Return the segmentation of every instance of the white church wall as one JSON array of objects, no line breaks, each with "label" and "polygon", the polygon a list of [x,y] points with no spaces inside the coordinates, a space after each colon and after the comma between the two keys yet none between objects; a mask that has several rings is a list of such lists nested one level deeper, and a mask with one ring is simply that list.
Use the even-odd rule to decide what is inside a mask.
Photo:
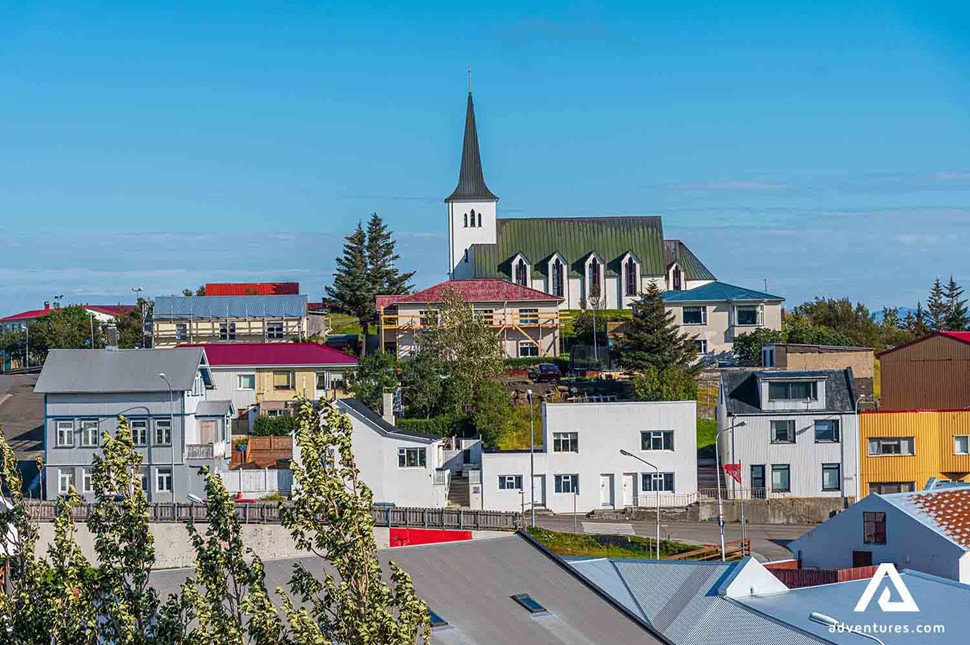
[{"label": "white church wall", "polygon": [[[448,204],[451,239],[450,271],[454,279],[472,278],[472,265],[470,259],[466,254],[467,249],[473,244],[496,244],[496,202],[452,202]],[[465,226],[466,216],[470,219],[473,210],[475,214],[475,226]],[[481,226],[477,226],[479,214],[481,218]]]}]

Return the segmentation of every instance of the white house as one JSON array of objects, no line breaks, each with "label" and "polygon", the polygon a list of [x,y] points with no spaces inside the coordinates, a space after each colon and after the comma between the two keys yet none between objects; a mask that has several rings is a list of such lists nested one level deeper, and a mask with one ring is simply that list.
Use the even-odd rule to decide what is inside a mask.
[{"label": "white house", "polygon": [[893,563],[899,569],[913,569],[968,584],[970,577],[970,489],[963,487],[881,495],[872,494],[787,545],[803,567],[833,569],[887,563]]},{"label": "white house", "polygon": [[719,452],[722,464],[741,464],[740,484],[730,477],[725,477],[728,497],[837,497],[856,498],[859,482],[859,437],[857,403],[851,370],[788,371],[754,370],[725,370],[721,375],[718,410]]},{"label": "white house", "polygon": [[[558,513],[588,512],[593,510],[655,505],[658,491],[662,506],[680,506],[694,501],[697,491],[696,438],[696,403],[692,401],[659,402],[542,403],[542,446],[535,454],[535,504]],[[530,451],[483,452],[481,459],[481,507],[490,510],[518,511],[528,506],[532,492],[529,481]],[[635,457],[621,455],[621,449],[632,453]]]},{"label": "white house", "polygon": [[[445,438],[411,431],[396,427],[355,399],[337,401],[338,409],[349,416],[353,425],[352,448],[362,481],[372,489],[374,504],[389,504],[406,507],[445,507],[450,473],[443,466],[449,454],[445,449]],[[294,443],[293,458],[296,463],[303,464],[298,444]]]}]

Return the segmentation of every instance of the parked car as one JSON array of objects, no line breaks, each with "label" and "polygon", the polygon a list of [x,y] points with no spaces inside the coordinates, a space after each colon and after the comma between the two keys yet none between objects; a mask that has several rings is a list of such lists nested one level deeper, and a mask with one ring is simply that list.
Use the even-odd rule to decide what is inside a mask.
[{"label": "parked car", "polygon": [[562,373],[557,365],[550,363],[540,363],[530,369],[528,375],[531,380],[535,382],[541,382],[545,381],[552,382],[558,382],[562,377]]}]

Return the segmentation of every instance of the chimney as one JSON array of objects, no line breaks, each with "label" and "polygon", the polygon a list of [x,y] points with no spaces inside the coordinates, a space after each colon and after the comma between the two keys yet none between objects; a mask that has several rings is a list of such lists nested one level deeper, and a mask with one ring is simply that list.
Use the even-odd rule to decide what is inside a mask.
[{"label": "chimney", "polygon": [[382,418],[393,426],[395,421],[394,410],[394,393],[384,393],[382,399]]},{"label": "chimney", "polygon": [[44,311],[50,311],[51,308],[50,303],[49,301],[44,301]]},{"label": "chimney", "polygon": [[104,329],[104,335],[105,349],[116,350],[119,348],[119,334],[116,325],[112,324],[107,324]]}]

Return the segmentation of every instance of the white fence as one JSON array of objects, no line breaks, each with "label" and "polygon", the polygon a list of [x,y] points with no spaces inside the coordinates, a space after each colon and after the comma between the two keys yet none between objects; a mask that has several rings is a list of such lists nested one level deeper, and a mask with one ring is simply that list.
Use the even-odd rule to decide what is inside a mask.
[{"label": "white fence", "polygon": [[286,469],[238,469],[221,473],[222,480],[230,493],[240,493],[245,497],[256,497],[274,493],[286,495],[291,493],[293,481],[292,471]]}]

